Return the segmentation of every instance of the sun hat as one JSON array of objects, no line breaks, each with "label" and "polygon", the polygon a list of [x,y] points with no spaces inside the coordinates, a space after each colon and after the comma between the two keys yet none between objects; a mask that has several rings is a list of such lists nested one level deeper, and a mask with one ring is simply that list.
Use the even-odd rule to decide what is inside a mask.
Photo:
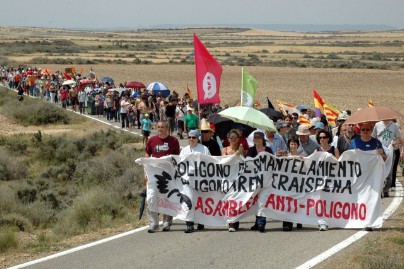
[{"label": "sun hat", "polygon": [[347,120],[349,116],[347,112],[345,111],[344,111],[338,115],[337,119],[338,121],[343,120]]},{"label": "sun hat", "polygon": [[215,130],[211,129],[210,124],[207,120],[206,120],[201,120],[201,131],[212,131],[212,132]]},{"label": "sun hat", "polygon": [[188,132],[188,136],[195,135],[193,136],[199,137],[200,135],[199,131],[197,130],[191,130]]},{"label": "sun hat", "polygon": [[296,132],[297,135],[310,135],[309,126],[310,125],[299,125],[298,130]]}]

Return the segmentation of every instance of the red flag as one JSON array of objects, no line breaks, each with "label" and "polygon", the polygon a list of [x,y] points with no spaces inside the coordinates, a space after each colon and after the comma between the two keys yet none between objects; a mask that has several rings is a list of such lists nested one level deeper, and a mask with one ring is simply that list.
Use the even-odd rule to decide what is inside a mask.
[{"label": "red flag", "polygon": [[220,87],[220,82],[222,71],[222,66],[215,60],[195,34],[194,35],[194,47],[195,57],[196,79],[197,88],[198,104],[211,104],[220,103],[219,91]]},{"label": "red flag", "polygon": [[63,75],[64,78],[68,80],[71,80],[73,78],[71,76],[64,72]]}]

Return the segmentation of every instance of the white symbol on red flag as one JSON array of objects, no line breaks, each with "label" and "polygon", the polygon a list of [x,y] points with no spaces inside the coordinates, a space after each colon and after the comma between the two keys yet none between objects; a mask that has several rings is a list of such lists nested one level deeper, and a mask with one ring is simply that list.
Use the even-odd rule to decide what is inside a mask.
[{"label": "white symbol on red flag", "polygon": [[213,73],[207,72],[204,77],[203,81],[204,99],[209,99],[215,96],[216,92],[216,79],[214,75],[212,74]]}]

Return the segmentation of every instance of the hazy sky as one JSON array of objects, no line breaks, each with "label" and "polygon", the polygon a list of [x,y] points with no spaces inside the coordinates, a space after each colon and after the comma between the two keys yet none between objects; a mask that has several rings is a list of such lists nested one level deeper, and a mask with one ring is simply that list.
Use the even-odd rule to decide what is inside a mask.
[{"label": "hazy sky", "polygon": [[374,24],[382,24],[404,29],[404,0],[398,0],[258,0],[146,0],[142,1],[134,0],[67,0],[56,1],[40,0],[1,0],[0,11],[0,26],[24,26],[70,28],[142,27],[165,24],[194,24],[209,25],[232,24],[355,24],[359,25]]}]

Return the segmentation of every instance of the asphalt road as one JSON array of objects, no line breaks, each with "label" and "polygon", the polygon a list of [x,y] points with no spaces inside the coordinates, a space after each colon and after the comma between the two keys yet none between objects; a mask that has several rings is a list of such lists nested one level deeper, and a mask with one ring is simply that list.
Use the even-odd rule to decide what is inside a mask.
[{"label": "asphalt road", "polygon": [[[223,227],[208,227],[202,231],[197,231],[191,234],[184,234],[185,225],[183,221],[175,221],[172,226],[172,230],[168,232],[157,232],[153,234],[148,234],[145,228],[125,236],[63,255],[30,265],[19,266],[15,268],[59,268],[156,268],[244,268],[248,267],[267,268],[295,268],[301,265],[349,237],[355,234],[360,230],[338,229],[333,229],[323,232],[318,231],[318,227],[306,226],[300,230],[294,228],[292,232],[282,232],[282,222],[276,221],[268,221],[266,233],[249,231],[255,219],[251,218],[242,221],[238,232],[230,233]],[[382,199],[383,210],[387,208],[392,201],[393,197]],[[113,121],[112,126],[121,130],[120,124]],[[396,194],[403,195],[402,186]],[[97,120],[106,122],[104,118],[93,117]],[[187,144],[186,139],[180,141],[182,146]],[[131,131],[136,134],[140,133],[138,129]]]}]

